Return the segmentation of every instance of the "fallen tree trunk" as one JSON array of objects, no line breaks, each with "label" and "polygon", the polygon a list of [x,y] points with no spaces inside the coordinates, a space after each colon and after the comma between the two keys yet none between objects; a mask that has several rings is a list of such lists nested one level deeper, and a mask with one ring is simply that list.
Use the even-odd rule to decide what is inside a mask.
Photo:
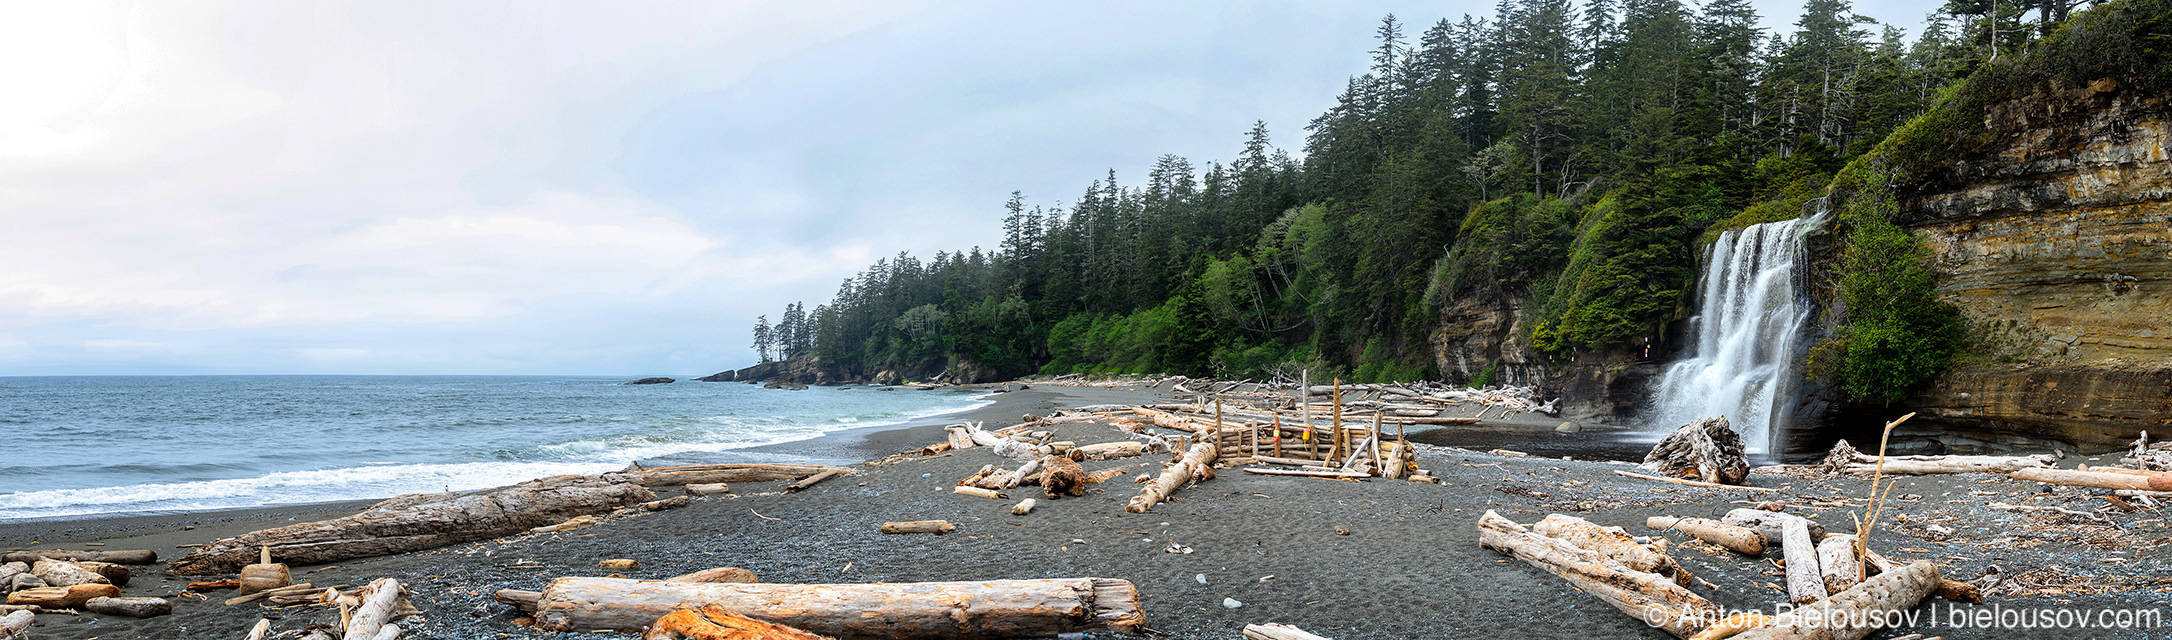
[{"label": "fallen tree trunk", "polygon": [[1592,551],[1572,545],[1565,541],[1532,533],[1489,509],[1478,521],[1481,547],[1493,549],[1559,576],[1576,588],[1597,597],[1627,614],[1679,637],[1688,637],[1702,629],[1705,623],[1718,618],[1719,607],[1664,577],[1631,569]]},{"label": "fallen tree trunk", "polygon": [[846,468],[831,468],[806,477],[794,482],[786,487],[785,493],[794,493],[808,488],[826,480],[850,473]]},{"label": "fallen tree trunk", "polygon": [[1902,614],[1916,607],[1923,598],[1932,593],[1939,578],[1937,567],[1929,562],[1917,561],[1880,575],[1816,603],[1803,606],[1777,616],[1763,626],[1734,637],[1740,640],[1856,640],[1902,619]]},{"label": "fallen tree trunk", "polygon": [[1753,556],[1762,555],[1766,548],[1766,541],[1762,534],[1752,529],[1723,523],[1719,521],[1702,518],[1678,518],[1663,516],[1647,517],[1646,526],[1651,529],[1680,531],[1694,538],[1743,554]]},{"label": "fallen tree trunk", "polygon": [[[2022,456],[1973,456],[1951,455],[1927,456],[1886,456],[1882,472],[1889,474],[1912,475],[1925,475],[1971,473],[2009,473],[2025,468],[2049,468],[2058,461],[2056,453]],[[1878,457],[1857,451],[1846,440],[1839,440],[1829,452],[1824,464],[1828,471],[1839,473],[1872,473],[1877,469]]]},{"label": "fallen tree trunk", "polygon": [[1796,518],[1782,522],[1786,585],[1790,601],[1798,605],[1806,604],[1823,599],[1828,595],[1820,569],[1817,545],[1810,533],[1805,519]]},{"label": "fallen tree trunk", "polygon": [[105,584],[113,582],[97,572],[68,561],[41,559],[32,566],[31,573],[52,586],[72,586],[80,584]]},{"label": "fallen tree trunk", "polygon": [[1205,478],[1218,454],[1218,448],[1211,439],[1192,445],[1185,455],[1175,464],[1163,470],[1161,474],[1142,488],[1140,495],[1132,497],[1125,510],[1132,513],[1146,513],[1186,483]]},{"label": "fallen tree trunk", "polygon": [[1578,547],[1597,552],[1634,570],[1668,576],[1686,587],[1693,578],[1684,570],[1660,547],[1638,543],[1619,527],[1602,527],[1580,518],[1561,514],[1551,514],[1529,527],[1532,533],[1566,541]]},{"label": "fallen tree trunk", "polygon": [[360,596],[361,603],[346,624],[342,640],[370,640],[377,638],[398,612],[403,589],[395,578],[379,578],[364,587]]},{"label": "fallen tree trunk", "polygon": [[77,608],[92,598],[118,596],[120,592],[118,588],[110,584],[98,583],[96,584],[84,584],[66,587],[39,587],[17,591],[8,595],[6,602],[12,605],[34,605],[47,609],[70,609]]},{"label": "fallen tree trunk", "polygon": [[1139,456],[1145,454],[1148,448],[1146,443],[1134,441],[1120,441],[1116,442],[1099,443],[1082,446],[1077,449],[1089,460],[1105,460]]},{"label": "fallen tree trunk", "polygon": [[2172,474],[2158,474],[2144,475],[2124,473],[2037,468],[2027,468],[2012,472],[2011,477],[2018,480],[2033,481],[2068,486],[2077,486],[2118,490],[2172,490]]},{"label": "fallen tree trunk", "polygon": [[806,632],[798,629],[741,616],[720,607],[709,606],[673,611],[654,622],[643,636],[642,640],[832,640],[827,637]]},{"label": "fallen tree trunk", "polygon": [[811,632],[843,638],[980,639],[1053,636],[1066,633],[1105,631],[1138,632],[1143,622],[1137,591],[1129,581],[1095,578],[926,583],[833,584],[688,584],[603,578],[569,577],[555,580],[542,592],[535,613],[538,628],[554,631],[639,630],[671,611],[691,606],[710,606]]},{"label": "fallen tree trunk", "polygon": [[101,597],[88,600],[84,603],[84,609],[97,613],[137,618],[147,618],[170,614],[172,610],[171,603],[165,599],[150,597]]},{"label": "fallen tree trunk", "polygon": [[279,558],[293,564],[317,564],[420,550],[523,532],[536,527],[559,523],[579,515],[603,512],[656,499],[652,491],[632,483],[613,482],[594,476],[556,476],[474,493],[414,494],[387,499],[358,514],[329,520],[291,525],[222,539],[198,548],[167,566],[168,572],[179,576],[233,573],[257,558],[259,546],[269,546]]},{"label": "fallen tree trunk", "polygon": [[79,562],[84,561],[131,565],[153,564],[157,562],[157,554],[152,550],[79,551],[75,550],[33,550],[31,551],[13,551],[0,556],[0,563],[17,562],[32,564],[41,558]]},{"label": "fallen tree trunk", "polygon": [[648,468],[614,474],[605,474],[605,480],[619,480],[621,476],[628,481],[648,487],[741,482],[759,482],[796,479],[843,468],[817,464],[795,463],[761,464],[751,463],[680,465]]}]

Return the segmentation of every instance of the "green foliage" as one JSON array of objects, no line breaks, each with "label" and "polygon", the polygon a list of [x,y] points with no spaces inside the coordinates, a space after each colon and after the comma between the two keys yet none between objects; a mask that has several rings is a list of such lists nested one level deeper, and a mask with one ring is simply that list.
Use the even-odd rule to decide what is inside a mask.
[{"label": "green foliage", "polygon": [[1702,166],[1675,166],[1662,169],[1607,196],[1588,210],[1569,260],[1544,306],[1542,325],[1533,334],[1534,345],[1544,351],[1594,350],[1628,344],[1673,315],[1685,303],[1686,292],[1696,278],[1698,266],[1689,241],[1726,210],[1714,168]]},{"label": "green foliage", "polygon": [[1821,347],[1816,368],[1828,371],[1841,391],[1852,400],[1891,403],[1927,382],[1967,348],[1967,327],[1957,308],[1936,298],[1936,276],[1928,269],[1929,252],[1921,241],[1890,221],[1898,208],[1876,154],[1863,158],[1844,175],[1852,181],[1835,187],[1848,195],[1839,215],[1846,226],[1845,243],[1836,269],[1846,317],[1832,342]]}]

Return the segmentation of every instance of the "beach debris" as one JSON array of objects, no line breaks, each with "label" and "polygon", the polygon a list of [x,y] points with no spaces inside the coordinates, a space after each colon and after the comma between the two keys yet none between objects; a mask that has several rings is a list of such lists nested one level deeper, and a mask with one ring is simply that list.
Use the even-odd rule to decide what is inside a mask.
[{"label": "beach debris", "polygon": [[1176,463],[1164,469],[1158,477],[1143,486],[1140,495],[1132,497],[1125,510],[1132,513],[1146,513],[1155,505],[1165,500],[1179,488],[1187,483],[1211,477],[1211,467],[1220,450],[1213,441],[1204,441],[1192,445]]},{"label": "beach debris", "polygon": [[1050,500],[1057,500],[1065,496],[1084,496],[1087,483],[1087,475],[1083,468],[1071,457],[1060,455],[1050,455],[1041,459],[1040,463],[1043,468],[1039,482],[1046,498]]},{"label": "beach debris", "polygon": [[233,573],[257,556],[258,547],[267,546],[288,563],[317,564],[421,550],[524,532],[535,527],[558,523],[579,515],[599,513],[656,499],[654,493],[634,483],[609,480],[607,476],[555,476],[472,493],[410,494],[382,501],[362,512],[345,517],[268,529],[220,540],[194,550],[166,566],[173,575],[201,575]]},{"label": "beach debris", "polygon": [[670,498],[641,503],[641,508],[647,511],[653,512],[680,508],[691,504],[691,496],[681,495]]},{"label": "beach debris", "polygon": [[35,614],[26,610],[19,610],[0,616],[0,639],[22,638],[29,636],[27,631],[35,621]]},{"label": "beach debris", "polygon": [[783,480],[796,480],[843,468],[826,465],[805,463],[733,463],[719,464],[680,465],[640,468],[601,476],[606,480],[622,480],[648,487],[740,482],[761,482]]},{"label": "beach debris", "polygon": [[102,614],[123,616],[135,618],[147,618],[170,614],[172,610],[170,602],[162,598],[148,597],[100,597],[87,600],[83,606],[86,610]]},{"label": "beach debris", "polygon": [[1007,494],[995,490],[972,486],[958,486],[953,488],[953,493],[991,499],[1008,499]]},{"label": "beach debris", "polygon": [[1723,416],[1699,419],[1674,430],[1649,452],[1640,468],[1665,477],[1695,479],[1703,482],[1731,485],[1742,485],[1750,472],[1742,440]]},{"label": "beach debris", "polygon": [[[502,603],[515,606],[524,611],[534,611],[541,596],[541,592],[535,591],[508,589],[502,589],[493,593],[493,599]],[[666,581],[677,581],[674,579]]]},{"label": "beach debris", "polygon": [[1864,568],[1856,553],[1856,536],[1843,534],[1829,536],[1819,541],[1816,546],[1816,554],[1822,580],[1827,594],[1837,594],[1857,584],[1864,576]]},{"label": "beach debris", "polygon": [[855,638],[935,639],[958,640],[1056,636],[1063,633],[1113,631],[1136,633],[1144,623],[1136,589],[1128,580],[1092,578],[911,583],[810,584],[703,584],[564,576],[552,582],[537,599],[534,612],[537,628],[548,631],[639,630],[669,613],[688,606],[710,606],[813,633]]},{"label": "beach debris", "polygon": [[99,573],[72,562],[48,559],[40,559],[32,566],[31,573],[51,586],[63,587],[84,584],[106,584],[114,582]]},{"label": "beach debris", "polygon": [[1851,639],[1860,638],[1882,627],[1873,623],[1892,620],[1898,617],[1886,613],[1913,610],[1921,600],[1933,593],[1940,578],[1936,564],[1926,561],[1917,561],[1887,571],[1837,594],[1814,603],[1801,606],[1775,616],[1764,625],[1735,636],[1736,640],[1774,640]]},{"label": "beach debris", "polygon": [[1754,612],[1743,612],[1730,615],[1691,637],[1687,640],[1721,640],[1732,637],[1768,623],[1771,618],[1765,614]]},{"label": "beach debris", "polygon": [[1663,482],[1687,486],[1718,489],[1755,491],[1756,492],[1777,492],[1777,489],[1744,485],[1732,485],[1679,478],[1665,477],[1631,472],[1623,470],[1612,470],[1615,474],[1628,477]]},{"label": "beach debris", "polygon": [[785,493],[795,493],[806,489],[826,480],[852,473],[849,469],[839,467],[830,469],[805,477],[790,484],[785,488]]},{"label": "beach debris", "polygon": [[1827,532],[1823,525],[1815,521],[1793,514],[1749,508],[1738,508],[1730,511],[1722,518],[1722,523],[1757,531],[1765,538],[1768,546],[1782,544],[1785,535],[1784,530],[1786,523],[1792,520],[1800,520],[1804,522],[1812,539],[1821,539],[1827,536]]},{"label": "beach debris", "polygon": [[391,622],[419,612],[407,604],[405,590],[398,580],[388,577],[376,579],[359,591],[357,604],[351,605],[344,600],[340,602],[344,629],[342,640],[390,640],[398,638],[401,631]]},{"label": "beach debris", "polygon": [[157,552],[150,550],[89,550],[85,551],[73,550],[47,549],[41,550],[11,551],[0,556],[0,562],[10,563],[19,562],[27,564],[34,563],[41,558],[77,562],[101,562],[126,565],[156,564],[157,560]]},{"label": "beach debris", "polygon": [[1284,624],[1270,623],[1268,624],[1249,624],[1244,627],[1242,637],[1246,640],[1332,640],[1305,631],[1297,627]]},{"label": "beach debris", "polygon": [[26,571],[14,575],[6,579],[4,583],[0,583],[0,593],[12,593],[28,589],[50,586],[43,580]]},{"label": "beach debris", "polygon": [[260,618],[258,622],[252,627],[242,640],[265,640],[271,630],[271,621],[268,619]]},{"label": "beach debris", "polygon": [[694,572],[666,579],[665,582],[722,583],[755,583],[760,582],[756,574],[746,569],[734,567],[718,567]]},{"label": "beach debris", "polygon": [[557,524],[538,527],[531,529],[529,533],[555,533],[579,530],[592,527],[599,523],[602,519],[594,515],[580,515]]},{"label": "beach debris", "polygon": [[927,521],[888,522],[880,525],[880,532],[887,534],[905,534],[930,533],[940,535],[956,530],[956,525],[944,520],[929,520]]},{"label": "beach debris", "polygon": [[1680,518],[1664,516],[1647,517],[1646,526],[1651,529],[1679,531],[1694,538],[1743,554],[1753,556],[1762,555],[1766,548],[1766,539],[1753,529],[1726,524],[1719,521],[1696,517]]},{"label": "beach debris", "polygon": [[[1981,590],[1977,587],[1968,583],[1950,579],[1941,576],[1933,594],[1950,601],[1979,604],[1984,602]],[[1873,575],[1891,571],[1900,566],[1874,551],[1865,551],[1864,562]]]},{"label": "beach debris", "polygon": [[2136,469],[2152,471],[2172,471],[2172,442],[2150,442],[2148,431],[2142,431],[2137,439],[2132,445],[2127,455],[2121,459],[2123,463],[2133,465]]},{"label": "beach debris", "polygon": [[1177,554],[1190,554],[1195,552],[1191,547],[1182,545],[1174,541],[1171,541],[1161,550],[1166,553]]},{"label": "beach debris", "polygon": [[[1881,473],[1903,475],[1925,475],[1975,473],[2009,473],[2026,468],[2049,468],[2061,457],[2056,453],[2020,456],[1969,456],[1951,455],[1929,456],[1886,456]],[[1870,474],[1878,471],[1878,457],[1859,452],[1845,440],[1840,440],[1831,448],[1821,467],[1829,473]]]},{"label": "beach debris", "polygon": [[1792,516],[1781,520],[1782,546],[1785,563],[1785,581],[1790,601],[1797,605],[1806,604],[1824,599],[1828,595],[1820,569],[1816,543],[1809,530],[1806,519]]},{"label": "beach debris", "polygon": [[2172,491],[2172,473],[2098,467],[2090,470],[2074,470],[2043,468],[2023,468],[2013,472],[2009,475],[2016,480],[2031,481],[2057,485],[2122,490]]},{"label": "beach debris", "polygon": [[272,562],[272,555],[269,545],[259,546],[259,562],[241,567],[239,579],[239,594],[244,595],[285,586],[292,584],[290,568],[285,564]]},{"label": "beach debris", "polygon": [[308,595],[317,591],[311,583],[299,583],[260,591],[227,599],[223,603],[228,606],[248,603],[271,598]]},{"label": "beach debris", "polygon": [[0,563],[0,593],[4,593],[14,577],[31,573],[30,565],[25,562],[12,562]]},{"label": "beach debris", "polygon": [[833,640],[828,637],[807,632],[791,627],[745,617],[719,607],[709,606],[673,611],[656,620],[642,636],[643,640]]},{"label": "beach debris", "polygon": [[1633,617],[1680,637],[1688,637],[1704,627],[1700,622],[1720,618],[1717,606],[1664,576],[1632,569],[1595,551],[1579,547],[1564,540],[1538,535],[1488,509],[1478,521],[1481,546],[1521,560],[1561,577],[1575,587],[1602,600]]},{"label": "beach debris", "polygon": [[636,570],[640,568],[640,564],[637,560],[620,558],[621,559],[607,559],[598,562],[598,567],[604,569],[616,571]]},{"label": "beach debris", "polygon": [[16,591],[8,595],[6,604],[17,605],[35,605],[45,609],[70,609],[77,608],[92,598],[103,597],[114,597],[120,594],[119,588],[113,585],[104,583],[92,583],[70,586],[55,586],[37,587]]},{"label": "beach debris", "polygon": [[1076,448],[1089,460],[1106,460],[1143,456],[1151,450],[1148,442],[1134,441],[1117,441],[1111,442],[1089,444]]},{"label": "beach debris", "polygon": [[1664,542],[1640,543],[1629,535],[1620,527],[1603,527],[1578,517],[1552,513],[1530,527],[1530,532],[1539,535],[1559,539],[1581,548],[1597,552],[1602,556],[1637,571],[1668,576],[1685,587],[1692,583],[1692,576],[1669,556]]},{"label": "beach debris", "polygon": [[1028,497],[1012,507],[1011,512],[1014,515],[1018,515],[1022,516],[1030,513],[1036,505],[1036,500]]}]

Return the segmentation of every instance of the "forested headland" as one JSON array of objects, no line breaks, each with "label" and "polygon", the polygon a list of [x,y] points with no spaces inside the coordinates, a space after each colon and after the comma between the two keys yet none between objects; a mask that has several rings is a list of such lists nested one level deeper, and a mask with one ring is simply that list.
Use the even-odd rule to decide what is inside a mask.
[{"label": "forested headland", "polygon": [[[794,303],[775,324],[762,317],[754,341],[764,360],[812,357],[840,378],[967,367],[999,373],[1152,372],[1256,378],[1302,365],[1362,382],[1473,376],[1439,371],[1427,345],[1457,328],[1441,322],[1441,307],[1457,300],[1512,300],[1527,316],[1524,340],[1535,351],[1561,360],[1652,344],[1691,302],[1700,245],[1725,229],[1796,217],[1848,167],[1949,94],[1958,80],[2026,55],[2079,9],[2075,0],[1953,1],[1913,35],[1857,15],[1845,0],[1808,0],[1789,35],[1766,33],[1747,0],[1712,0],[1697,6],[1675,0],[1503,0],[1490,17],[1464,16],[1419,26],[1392,15],[1380,21],[1370,66],[1352,77],[1332,108],[1302,126],[1302,154],[1279,148],[1267,122],[1253,122],[1228,163],[1162,155],[1143,178],[1101,175],[1062,206],[1014,192],[1002,206],[1000,247],[881,259],[812,309]],[[1898,257],[1880,262],[1864,252],[1836,267],[1860,295],[1910,301],[1863,330],[1923,334],[1937,353],[1896,355],[1843,341],[1823,348],[1838,376],[1892,375],[1905,384],[1919,382],[1959,351],[1960,321],[1931,299],[1919,245],[1905,233],[1864,223],[1843,238]]]}]

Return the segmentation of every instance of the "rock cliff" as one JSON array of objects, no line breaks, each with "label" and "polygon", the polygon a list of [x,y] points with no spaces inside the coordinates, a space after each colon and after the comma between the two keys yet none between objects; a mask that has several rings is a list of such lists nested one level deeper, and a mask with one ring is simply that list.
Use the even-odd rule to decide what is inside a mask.
[{"label": "rock cliff", "polygon": [[2090,451],[2108,450],[2134,438],[2137,430],[2172,431],[2172,164],[2166,149],[2172,138],[2172,112],[2164,95],[2123,89],[2117,79],[2103,78],[2074,89],[2045,91],[1989,105],[1981,123],[1998,137],[1930,176],[1904,195],[1898,222],[1926,240],[1944,299],[1960,307],[1982,329],[1991,348],[1984,361],[1950,369],[1926,391],[1904,401],[1906,408],[1924,412],[1918,426],[1997,440],[2050,440],[2072,443]]}]

